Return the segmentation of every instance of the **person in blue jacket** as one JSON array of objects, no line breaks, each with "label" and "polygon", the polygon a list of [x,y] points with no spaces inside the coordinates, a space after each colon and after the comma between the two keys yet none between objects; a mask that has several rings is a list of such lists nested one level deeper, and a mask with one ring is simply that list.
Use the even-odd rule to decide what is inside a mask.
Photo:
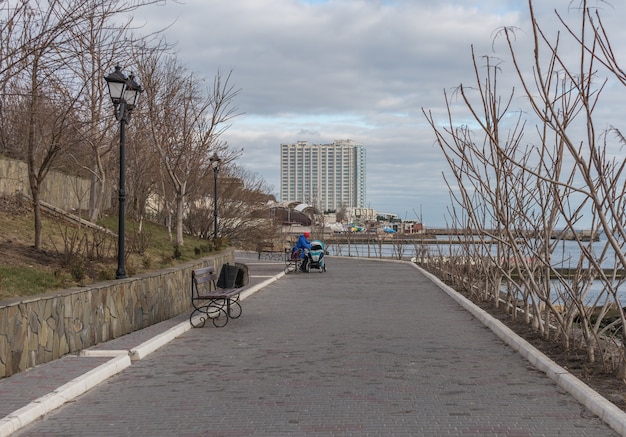
[{"label": "person in blue jacket", "polygon": [[310,240],[310,232],[304,232],[298,239],[295,246],[295,251],[301,249],[301,257],[303,260],[301,266],[301,271],[306,271],[306,267],[308,262],[309,262],[308,253],[312,246]]}]

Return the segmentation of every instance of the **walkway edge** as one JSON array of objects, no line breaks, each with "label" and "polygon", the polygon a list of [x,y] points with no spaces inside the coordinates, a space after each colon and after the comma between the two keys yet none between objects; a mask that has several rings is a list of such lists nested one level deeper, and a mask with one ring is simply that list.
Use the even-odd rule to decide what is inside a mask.
[{"label": "walkway edge", "polygon": [[132,361],[141,360],[151,353],[178,337],[187,331],[191,329],[190,321],[186,320],[160,334],[159,334],[136,347],[131,349],[129,353]]},{"label": "walkway edge", "polygon": [[[130,350],[130,354],[132,361],[141,360],[151,353],[173,340],[192,328],[190,321],[184,321],[164,332],[158,335],[136,347]],[[283,271],[281,273],[245,290],[241,293],[240,297],[241,301],[250,296],[271,283],[276,281],[285,275]]]},{"label": "walkway edge", "polygon": [[[151,353],[173,340],[192,328],[188,320],[177,325],[130,350],[131,361],[141,360]],[[282,271],[281,273],[249,288],[245,290],[241,293],[240,297],[241,301],[250,296],[271,283],[276,281],[286,274]]]},{"label": "walkway edge", "polygon": [[[37,399],[29,404],[0,419],[0,437],[7,437],[24,427],[91,389],[112,376],[131,366],[133,361],[141,360],[151,353],[178,337],[192,328],[190,322],[186,320],[162,333],[155,336],[129,351],[82,351],[80,357],[115,355],[113,359],[72,380],[50,393]],[[242,300],[250,296],[270,284],[283,277],[286,273],[282,272],[270,278],[243,291],[240,298]]]},{"label": "walkway edge", "polygon": [[447,285],[434,275],[413,263],[409,263],[429,278],[454,300],[473,315],[498,336],[502,340],[526,359],[539,370],[543,372],[559,386],[570,394],[582,404],[599,417],[613,429],[626,437],[626,413],[598,393],[541,352],[501,322]]},{"label": "walkway edge", "polygon": [[86,392],[100,383],[125,369],[131,365],[130,357],[128,355],[117,357],[72,380],[50,393],[37,399],[24,407],[19,409],[0,420],[0,437],[5,437],[10,435],[25,426],[59,407],[70,400]]},{"label": "walkway edge", "polygon": [[240,295],[240,299],[243,300],[270,284],[285,276],[285,272],[284,271],[278,274],[243,291]]},{"label": "walkway edge", "polygon": [[[151,353],[173,340],[181,335],[185,332],[191,329],[191,325],[187,320],[154,337],[153,338],[130,350],[131,361],[141,360]],[[240,299],[243,300],[271,283],[276,281],[285,275],[283,271],[281,273],[269,279],[247,289],[241,293]]]}]

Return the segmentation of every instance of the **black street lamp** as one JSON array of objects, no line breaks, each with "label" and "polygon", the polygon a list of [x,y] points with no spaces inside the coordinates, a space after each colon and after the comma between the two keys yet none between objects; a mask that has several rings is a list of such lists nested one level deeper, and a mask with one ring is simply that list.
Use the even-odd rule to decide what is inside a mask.
[{"label": "black street lamp", "polygon": [[217,185],[218,177],[219,169],[220,171],[221,160],[215,152],[210,158],[210,162],[214,173],[214,237],[214,241],[217,241],[218,231],[218,189]]},{"label": "black street lamp", "polygon": [[121,279],[126,278],[125,261],[124,256],[125,244],[125,202],[126,198],[125,189],[125,125],[129,122],[131,113],[136,106],[140,93],[143,91],[140,85],[135,81],[132,72],[128,78],[122,73],[121,67],[116,66],[115,71],[104,77],[105,81],[107,82],[109,94],[114,105],[114,111],[116,119],[120,122],[120,165],[119,188],[118,260],[118,267],[116,273],[116,279]]}]

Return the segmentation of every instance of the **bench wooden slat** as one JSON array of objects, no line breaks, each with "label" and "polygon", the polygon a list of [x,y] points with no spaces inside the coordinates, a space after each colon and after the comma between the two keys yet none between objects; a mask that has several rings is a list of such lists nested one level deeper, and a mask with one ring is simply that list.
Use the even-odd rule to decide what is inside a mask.
[{"label": "bench wooden slat", "polygon": [[202,268],[193,270],[192,272],[192,276],[205,275],[203,274],[210,273],[214,273],[216,267],[212,266]]},{"label": "bench wooden slat", "polygon": [[222,298],[229,298],[234,296],[238,294],[240,294],[240,289],[230,289],[226,290],[218,289],[218,290],[200,294],[199,299],[206,298],[213,298],[217,299]]},{"label": "bench wooden slat", "polygon": [[208,275],[198,276],[195,276],[194,280],[196,283],[197,284],[203,284],[212,281],[216,280],[216,275],[212,274]]},{"label": "bench wooden slat", "polygon": [[211,281],[215,281],[217,279],[217,275],[215,273],[215,269],[213,266],[209,266],[209,267],[198,269],[192,271],[192,279],[196,285],[203,284]]}]

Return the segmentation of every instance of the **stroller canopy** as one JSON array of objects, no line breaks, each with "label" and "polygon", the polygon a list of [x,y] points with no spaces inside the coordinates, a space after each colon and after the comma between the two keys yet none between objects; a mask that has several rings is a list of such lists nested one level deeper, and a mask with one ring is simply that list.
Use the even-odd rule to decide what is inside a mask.
[{"label": "stroller canopy", "polygon": [[315,240],[311,241],[311,250],[314,251],[324,251],[324,244],[322,241],[318,240]]}]

